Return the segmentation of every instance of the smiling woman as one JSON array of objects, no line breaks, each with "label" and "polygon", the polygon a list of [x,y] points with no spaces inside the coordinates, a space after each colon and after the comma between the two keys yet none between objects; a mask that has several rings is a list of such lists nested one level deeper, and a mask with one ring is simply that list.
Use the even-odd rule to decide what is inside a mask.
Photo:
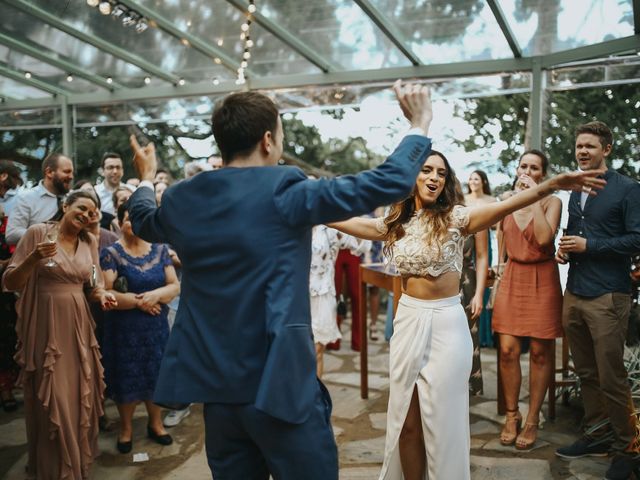
[{"label": "smiling woman", "polygon": [[[103,310],[115,307],[115,298],[103,289],[95,237],[83,231],[90,218],[97,213],[97,202],[94,193],[79,190],[71,193],[62,206],[56,242],[47,240],[47,227],[43,224],[32,225],[18,244],[14,255],[3,277],[3,287],[7,290],[19,292],[20,296],[16,304],[18,344],[16,359],[21,369],[19,382],[24,387],[25,417],[27,424],[29,451],[28,474],[34,478],[88,478],[91,465],[97,454],[98,418],[102,413],[102,400],[104,387],[99,349],[94,334],[94,325],[87,300],[99,302]],[[45,261],[55,257],[55,266],[47,267]]]},{"label": "smiling woman", "polygon": [[454,478],[463,480],[470,478],[468,381],[472,363],[472,345],[465,313],[460,302],[459,285],[463,262],[463,246],[466,237],[486,229],[514,211],[531,204],[561,188],[572,189],[585,185],[601,188],[604,182],[594,179],[599,172],[565,173],[527,189],[502,202],[479,205],[474,208],[463,207],[457,180],[445,156],[432,150],[418,176],[412,194],[405,200],[394,205],[386,218],[368,219],[359,217],[331,224],[334,228],[355,236],[372,240],[384,240],[402,278],[402,294],[394,323],[394,332],[390,346],[390,386],[385,455],[380,479],[423,478],[428,467],[428,478]]}]

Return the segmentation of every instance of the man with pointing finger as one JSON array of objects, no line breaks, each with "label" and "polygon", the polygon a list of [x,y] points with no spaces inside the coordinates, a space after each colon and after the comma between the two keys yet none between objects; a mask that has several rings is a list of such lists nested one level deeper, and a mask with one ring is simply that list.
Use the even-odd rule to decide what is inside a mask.
[{"label": "man with pointing finger", "polygon": [[571,459],[586,456],[605,456],[611,451],[614,456],[606,475],[608,480],[621,480],[629,478],[637,463],[636,456],[640,453],[633,405],[623,357],[630,306],[630,257],[640,250],[640,185],[635,181],[607,168],[606,161],[612,150],[613,139],[611,130],[602,122],[594,121],[578,127],[576,131],[575,157],[581,170],[603,169],[607,185],[595,196],[589,196],[587,192],[573,192],[570,197],[568,231],[560,240],[560,247],[556,259],[561,263],[570,263],[567,285],[563,303],[563,324],[570,346],[576,371],[579,376],[585,411],[584,425],[587,430],[607,418],[614,435],[613,443],[606,442],[602,436],[584,435],[570,446],[560,448],[555,452],[558,456]]}]

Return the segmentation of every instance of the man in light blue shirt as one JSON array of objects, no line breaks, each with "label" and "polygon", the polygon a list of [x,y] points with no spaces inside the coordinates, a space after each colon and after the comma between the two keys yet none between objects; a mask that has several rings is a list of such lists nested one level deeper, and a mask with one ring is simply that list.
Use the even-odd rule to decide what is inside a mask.
[{"label": "man in light blue shirt", "polygon": [[43,179],[36,187],[18,194],[9,219],[6,232],[6,240],[9,245],[17,244],[25,233],[28,227],[34,224],[44,222],[52,218],[58,210],[58,199],[70,191],[74,170],[72,160],[60,153],[53,153],[44,160],[42,165]]}]

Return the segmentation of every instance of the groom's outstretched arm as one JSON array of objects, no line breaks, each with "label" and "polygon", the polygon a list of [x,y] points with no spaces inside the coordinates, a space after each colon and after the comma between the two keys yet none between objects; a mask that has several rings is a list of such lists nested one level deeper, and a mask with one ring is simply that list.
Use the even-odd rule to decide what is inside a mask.
[{"label": "groom's outstretched arm", "polygon": [[275,200],[282,217],[291,225],[311,225],[336,221],[370,212],[379,206],[386,205],[404,199],[413,189],[418,174],[431,150],[431,141],[427,136],[432,118],[432,108],[429,89],[423,86],[409,84],[403,87],[399,82],[395,82],[394,89],[401,109],[413,128],[386,161],[377,168],[355,175],[346,175],[333,179],[307,180],[301,172],[291,174],[285,177],[275,192]]}]

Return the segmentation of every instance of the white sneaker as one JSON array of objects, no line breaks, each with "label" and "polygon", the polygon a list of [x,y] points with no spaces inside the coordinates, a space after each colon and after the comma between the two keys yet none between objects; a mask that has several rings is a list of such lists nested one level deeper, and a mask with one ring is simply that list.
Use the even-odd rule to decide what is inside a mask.
[{"label": "white sneaker", "polygon": [[190,406],[182,410],[171,410],[165,417],[163,421],[163,425],[168,428],[176,426],[185,418],[190,414]]}]

